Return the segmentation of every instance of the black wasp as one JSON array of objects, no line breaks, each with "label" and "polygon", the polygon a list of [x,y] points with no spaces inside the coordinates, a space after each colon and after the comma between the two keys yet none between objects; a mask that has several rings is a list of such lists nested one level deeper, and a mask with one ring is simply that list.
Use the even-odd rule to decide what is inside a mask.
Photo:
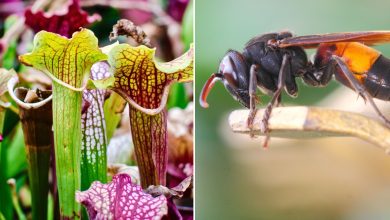
[{"label": "black wasp", "polygon": [[[281,93],[283,89],[292,97],[296,97],[298,92],[296,78],[302,78],[306,84],[316,87],[326,86],[334,75],[337,81],[354,90],[372,105],[377,114],[383,119],[386,125],[390,126],[390,121],[382,114],[373,101],[373,97],[384,100],[390,100],[390,60],[377,51],[369,46],[376,44],[390,42],[390,31],[369,31],[367,32],[352,32],[299,36],[293,36],[291,32],[269,33],[255,37],[246,44],[242,53],[234,50],[229,50],[222,60],[217,73],[212,74],[203,87],[200,97],[200,103],[202,107],[208,107],[206,100],[208,94],[216,81],[222,81],[225,87],[232,96],[244,106],[250,109],[248,120],[248,127],[252,128],[254,118],[256,114],[256,88],[273,97],[266,107],[262,122],[262,131],[267,134],[266,145],[269,136],[268,121],[273,107],[278,105],[281,101]],[[305,51],[309,48],[318,48],[313,62],[309,61]]]}]

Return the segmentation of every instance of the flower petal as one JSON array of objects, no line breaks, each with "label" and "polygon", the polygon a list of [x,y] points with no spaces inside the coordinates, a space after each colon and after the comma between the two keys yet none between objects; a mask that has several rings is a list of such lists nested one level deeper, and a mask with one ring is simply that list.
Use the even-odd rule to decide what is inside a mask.
[{"label": "flower petal", "polygon": [[120,174],[115,176],[114,175],[112,182],[107,184],[102,184],[99,182],[94,182],[87,191],[79,192],[81,191],[76,192],[76,200],[85,206],[89,214],[89,219],[146,219],[144,220],[153,219],[160,219],[167,214],[167,200],[163,195],[155,198],[148,194],[144,193],[139,185],[135,185],[131,183],[131,178],[126,174]]},{"label": "flower petal", "polygon": [[41,11],[34,13],[29,9],[25,11],[25,16],[26,18],[25,23],[30,27],[36,32],[43,30],[56,33],[66,37],[70,37],[74,32],[78,31],[81,27],[85,27],[98,20],[100,20],[100,16],[97,14],[90,16],[84,11],[80,7],[79,0],[73,0],[69,6],[67,11],[63,14],[51,14],[45,13]]},{"label": "flower petal", "polygon": [[120,94],[132,105],[137,109],[147,114],[153,115],[159,113],[165,106],[167,100],[169,85],[174,82],[185,82],[192,81],[193,77],[193,47],[180,57],[172,61],[164,63],[157,62],[154,57],[155,53],[155,49],[151,49],[144,46],[133,47],[127,44],[119,44],[112,49],[109,53],[110,57],[109,62],[113,69],[115,78],[114,90]]},{"label": "flower petal", "polygon": [[80,31],[75,33],[70,40],[57,34],[44,31],[39,32],[34,39],[34,48],[32,53],[26,54],[19,57],[20,61],[25,64],[33,67],[44,72],[45,73],[56,82],[73,90],[81,91],[80,87],[87,82],[86,78],[89,78],[90,68],[93,63],[106,59],[108,57],[100,51],[98,47],[98,41],[93,32],[87,29],[83,29]]},{"label": "flower petal", "polygon": [[14,76],[16,76],[16,72],[13,70],[8,70],[1,68],[0,69],[0,96],[2,96],[8,89],[7,84],[10,79]]}]

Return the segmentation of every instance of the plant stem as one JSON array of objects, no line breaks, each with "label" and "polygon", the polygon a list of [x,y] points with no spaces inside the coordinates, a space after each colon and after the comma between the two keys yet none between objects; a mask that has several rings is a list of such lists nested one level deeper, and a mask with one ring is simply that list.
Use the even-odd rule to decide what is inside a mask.
[{"label": "plant stem", "polygon": [[[23,130],[28,163],[29,164],[28,169],[29,179],[32,197],[32,215],[33,219],[47,219],[48,196],[49,184],[48,176],[50,164],[51,145],[52,135],[52,109],[51,102],[48,102],[38,108],[27,108],[20,106],[19,114],[22,124]],[[17,89],[15,94],[22,94],[22,89]],[[17,97],[23,101],[25,96],[23,97]],[[25,89],[23,94],[28,93]]]},{"label": "plant stem", "polygon": [[12,203],[17,214],[19,220],[26,220],[26,217],[23,212],[20,206],[17,193],[16,190],[16,186],[15,179],[12,178],[7,181],[9,187],[10,187],[12,194]]},{"label": "plant stem", "polygon": [[[0,173],[0,211],[6,220],[7,219],[12,219],[13,210],[12,207],[12,201],[11,192],[9,187],[7,184],[7,179],[6,175],[7,167],[7,147],[0,142],[0,168],[1,166]],[[3,134],[3,129],[6,111],[7,110],[1,107],[0,108],[0,134]]]},{"label": "plant stem", "polygon": [[80,170],[81,135],[81,114],[82,92],[73,91],[53,81],[53,125],[54,131],[55,153],[56,168],[58,192],[59,192],[60,213],[62,219],[80,219],[80,206],[75,199],[75,194],[76,190],[80,190],[81,181]]},{"label": "plant stem", "polygon": [[109,98],[105,101],[104,106],[104,114],[106,125],[107,142],[108,144],[115,131],[121,119],[122,115],[122,113],[127,103],[125,99],[115,92],[112,91],[112,92]]},{"label": "plant stem", "polygon": [[166,184],[167,154],[167,119],[166,115],[167,113],[165,109],[155,115],[150,115],[138,110],[130,105],[130,119],[132,136],[135,150],[135,154],[140,172],[141,182],[142,187],[146,188],[150,185],[164,185]]},{"label": "plant stem", "polygon": [[83,101],[89,105],[81,117],[82,129],[82,145],[81,152],[82,156],[81,167],[81,190],[85,190],[89,188],[92,182],[97,180],[105,184],[107,180],[107,158],[106,149],[107,145],[106,130],[103,110],[104,96],[105,90],[87,90],[83,92]]},{"label": "plant stem", "polygon": [[46,73],[53,81],[53,122],[55,153],[56,172],[59,197],[60,211],[60,215],[62,219],[80,219],[80,206],[75,199],[75,194],[76,190],[80,190],[81,181],[80,168],[81,142],[81,124],[82,102],[82,93],[92,65],[96,62],[104,60],[108,57],[101,52],[98,46],[98,40],[90,30],[86,29],[81,29],[80,31],[73,34],[71,39],[67,39],[56,34],[48,32],[42,31],[37,34],[34,39],[34,47],[33,52],[19,56],[19,60],[24,64],[33,67]]}]

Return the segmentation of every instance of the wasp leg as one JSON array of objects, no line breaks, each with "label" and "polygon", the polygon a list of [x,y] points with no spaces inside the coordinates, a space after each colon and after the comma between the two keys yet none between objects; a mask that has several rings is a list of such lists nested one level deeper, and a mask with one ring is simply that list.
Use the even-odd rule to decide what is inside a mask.
[{"label": "wasp leg", "polygon": [[342,72],[346,77],[357,93],[367,101],[369,102],[379,116],[385,123],[389,128],[390,126],[390,120],[385,117],[379,109],[373,100],[372,96],[368,93],[364,86],[361,85],[356,79],[348,68],[347,66],[341,58],[337,56],[332,56],[332,59],[336,61],[338,66],[340,67]]},{"label": "wasp leg", "polygon": [[265,134],[265,139],[263,143],[263,147],[265,148],[268,146],[268,142],[270,138],[268,125],[270,117],[273,107],[277,104],[280,99],[282,90],[284,89],[286,80],[287,74],[292,74],[291,71],[290,56],[287,54],[283,55],[283,59],[281,67],[279,73],[277,89],[274,93],[272,98],[265,109],[261,124],[260,131]]},{"label": "wasp leg", "polygon": [[256,73],[258,69],[258,66],[254,64],[252,64],[250,70],[249,90],[250,102],[250,110],[247,121],[247,125],[250,130],[250,136],[253,137],[254,137],[253,128],[253,122],[257,112],[256,106],[257,100],[256,92],[257,84],[257,78]]},{"label": "wasp leg", "polygon": [[297,97],[298,91],[298,87],[296,82],[295,77],[293,74],[289,74],[286,76],[285,83],[285,90],[287,94],[291,97]]},{"label": "wasp leg", "polygon": [[275,104],[276,107],[284,106],[281,104],[282,100],[282,96],[279,96]]}]

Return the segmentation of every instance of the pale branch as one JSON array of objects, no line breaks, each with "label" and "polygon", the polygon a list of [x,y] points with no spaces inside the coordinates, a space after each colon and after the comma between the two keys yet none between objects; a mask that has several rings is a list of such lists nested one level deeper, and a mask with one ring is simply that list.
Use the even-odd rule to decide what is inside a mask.
[{"label": "pale branch", "polygon": [[[298,138],[303,138],[345,136],[354,136],[366,141],[374,144],[383,149],[390,154],[390,129],[380,122],[361,114],[315,107],[296,106],[298,107],[279,107],[273,109],[269,123],[270,133],[271,137]],[[233,132],[249,134],[250,130],[247,126],[247,119],[249,110],[236,110],[231,113],[229,117],[229,124]],[[260,132],[260,126],[264,110],[260,108],[254,120],[253,131],[255,135],[265,135]]]}]

